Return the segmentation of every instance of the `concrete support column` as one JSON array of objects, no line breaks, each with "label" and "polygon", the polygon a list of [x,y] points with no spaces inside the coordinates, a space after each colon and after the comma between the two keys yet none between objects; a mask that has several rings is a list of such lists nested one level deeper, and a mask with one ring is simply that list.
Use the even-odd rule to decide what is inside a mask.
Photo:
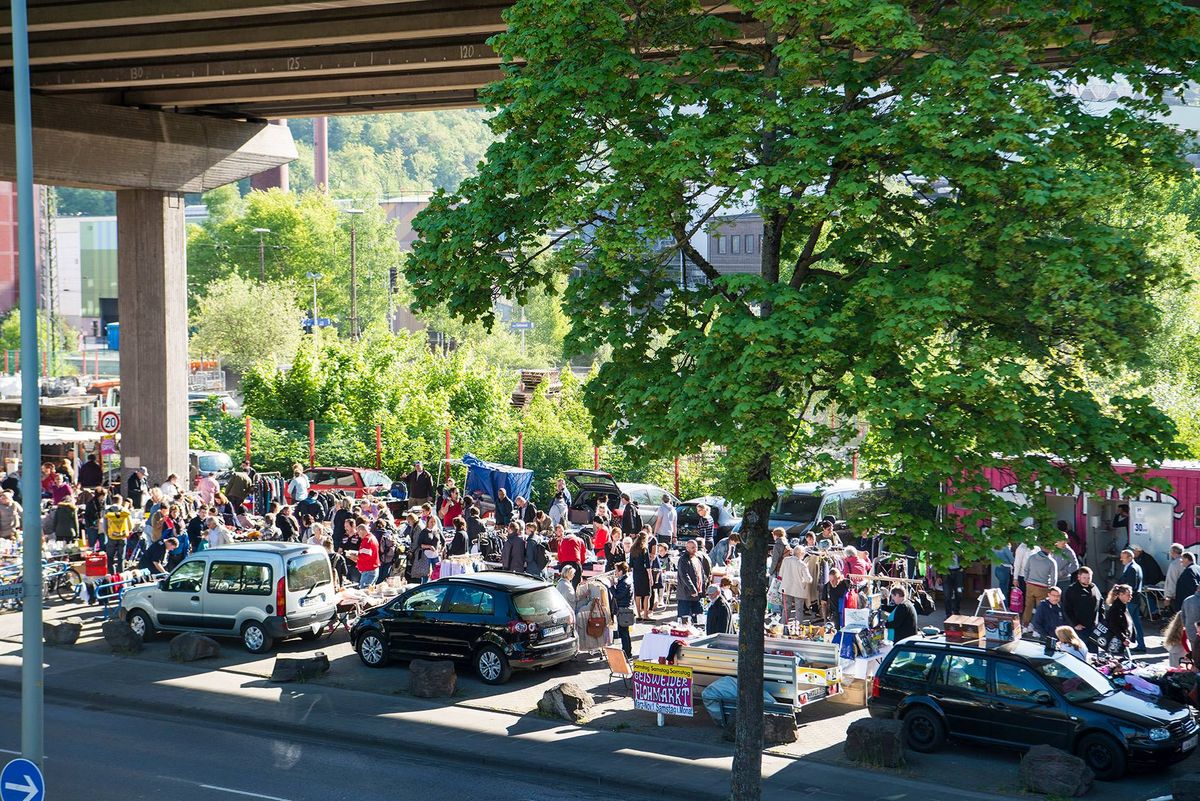
[{"label": "concrete support column", "polygon": [[185,486],[188,480],[187,321],[187,283],[183,195],[152,190],[117,191],[118,243],[118,306],[121,329],[120,352],[122,457],[125,468],[147,467],[152,485],[163,482],[169,473],[177,474]]}]

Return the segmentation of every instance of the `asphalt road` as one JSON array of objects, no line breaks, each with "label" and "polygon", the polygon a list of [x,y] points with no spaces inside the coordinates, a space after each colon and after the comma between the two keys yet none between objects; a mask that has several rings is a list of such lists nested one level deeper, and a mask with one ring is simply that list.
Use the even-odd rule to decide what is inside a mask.
[{"label": "asphalt road", "polygon": [[[474,775],[461,764],[436,762],[423,758],[406,758],[391,751],[293,739],[283,732],[277,737],[234,728],[221,729],[156,715],[114,713],[94,708],[47,704],[45,711],[47,799],[53,801],[342,801],[419,797],[425,801],[586,801],[594,795],[571,789],[570,780],[551,770],[536,777],[496,774]],[[19,699],[0,693],[0,766],[19,752]],[[623,793],[631,801],[644,801]]]}]

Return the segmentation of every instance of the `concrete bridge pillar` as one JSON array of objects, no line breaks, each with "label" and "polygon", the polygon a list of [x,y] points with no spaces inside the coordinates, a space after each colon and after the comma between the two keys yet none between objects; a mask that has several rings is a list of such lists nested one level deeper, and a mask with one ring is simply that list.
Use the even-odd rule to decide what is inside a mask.
[{"label": "concrete bridge pillar", "polygon": [[188,482],[188,354],[186,249],[183,194],[145,189],[117,191],[118,264],[122,438],[121,452],[125,468],[147,467],[152,485],[163,482],[169,473],[177,474],[183,487]]}]

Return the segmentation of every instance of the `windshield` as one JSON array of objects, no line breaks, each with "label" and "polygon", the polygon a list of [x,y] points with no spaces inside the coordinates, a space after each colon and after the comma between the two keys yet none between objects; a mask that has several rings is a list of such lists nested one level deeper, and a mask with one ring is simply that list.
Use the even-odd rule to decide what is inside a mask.
[{"label": "windshield", "polygon": [[771,516],[774,519],[800,523],[814,522],[820,507],[821,498],[820,494],[796,494],[789,491],[785,491],[780,494]]},{"label": "windshield", "polygon": [[698,525],[699,516],[696,506],[692,504],[687,504],[677,507],[677,525],[681,527],[694,527]]},{"label": "windshield", "polygon": [[1105,676],[1088,664],[1069,654],[1059,654],[1052,660],[1035,666],[1036,670],[1060,693],[1070,702],[1083,702],[1095,700],[1115,692],[1113,685]]},{"label": "windshield", "polygon": [[198,456],[198,469],[203,472],[219,472],[232,469],[232,462],[230,457],[226,454],[211,454]]},{"label": "windshield", "polygon": [[546,587],[513,595],[513,602],[520,617],[527,622],[544,623],[571,612],[561,593],[553,587]]},{"label": "windshield", "polygon": [[289,560],[287,566],[287,585],[289,591],[308,590],[315,586],[320,586],[332,583],[332,574],[329,560],[327,556],[317,553],[302,556]]}]

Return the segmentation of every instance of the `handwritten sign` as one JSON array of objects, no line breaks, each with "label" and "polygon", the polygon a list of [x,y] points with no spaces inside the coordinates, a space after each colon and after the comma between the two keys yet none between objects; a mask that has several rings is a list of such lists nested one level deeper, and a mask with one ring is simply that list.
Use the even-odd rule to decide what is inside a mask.
[{"label": "handwritten sign", "polygon": [[661,714],[692,717],[693,713],[692,701],[693,679],[692,668],[638,661],[634,663],[633,683],[635,709]]}]

